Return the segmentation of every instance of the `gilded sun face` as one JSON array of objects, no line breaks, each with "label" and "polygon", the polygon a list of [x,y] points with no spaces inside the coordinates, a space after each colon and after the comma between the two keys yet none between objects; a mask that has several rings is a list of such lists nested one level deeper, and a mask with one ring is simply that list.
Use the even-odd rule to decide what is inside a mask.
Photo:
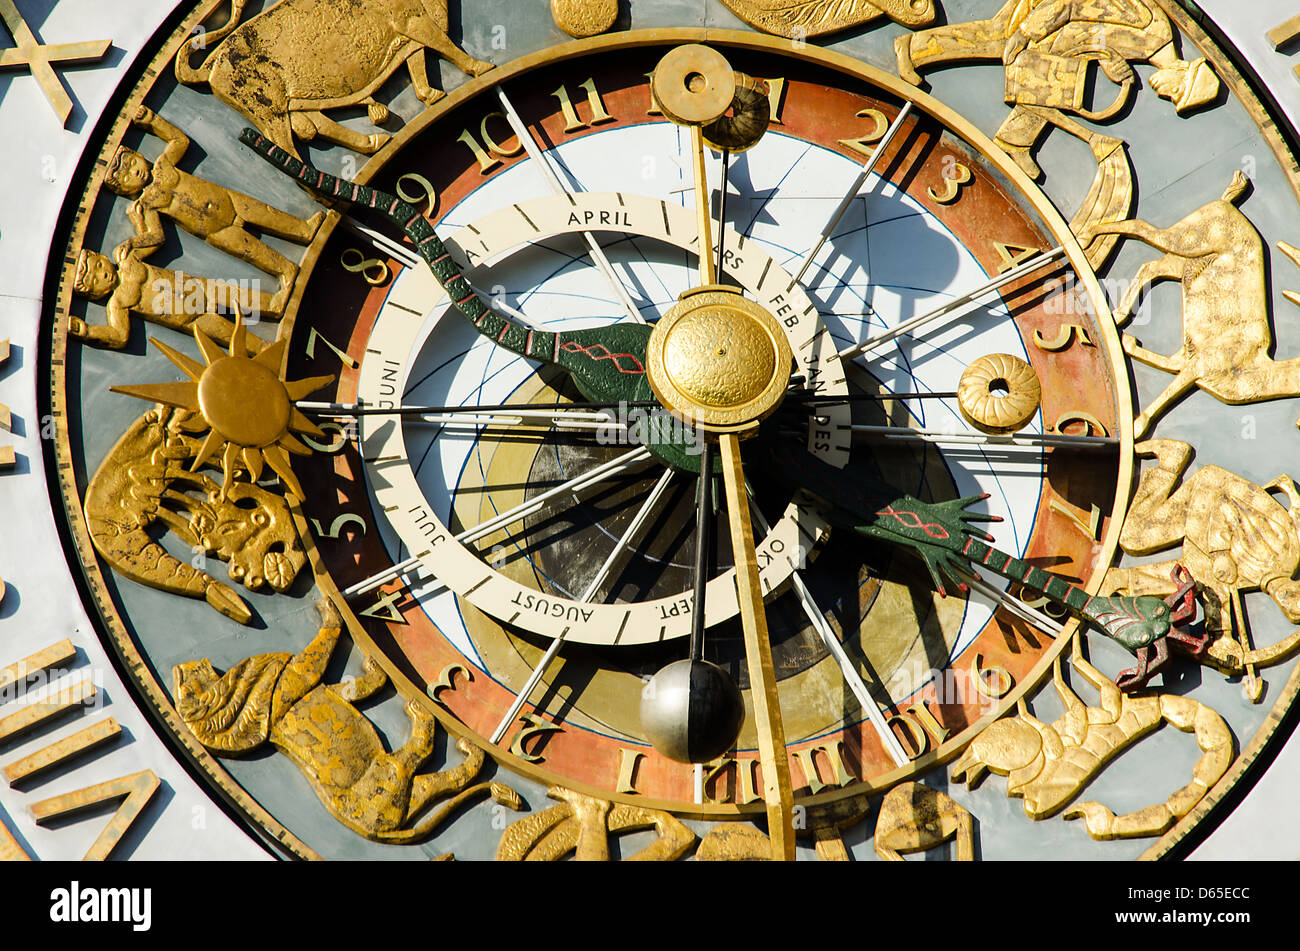
[{"label": "gilded sun face", "polygon": [[247,329],[237,317],[228,353],[196,327],[193,333],[206,363],[201,363],[154,339],[153,343],[188,377],[188,381],[111,387],[113,391],[199,413],[210,429],[190,469],[195,472],[222,450],[223,492],[230,486],[236,469],[244,469],[253,483],[259,481],[265,465],[269,465],[287,489],[301,500],[304,493],[289,464],[289,453],[307,455],[311,451],[293,435],[293,431],[322,436],[326,434],[295,408],[294,403],[333,380],[332,374],[291,381],[283,379],[280,368],[287,340],[279,340],[252,357],[247,356]]}]

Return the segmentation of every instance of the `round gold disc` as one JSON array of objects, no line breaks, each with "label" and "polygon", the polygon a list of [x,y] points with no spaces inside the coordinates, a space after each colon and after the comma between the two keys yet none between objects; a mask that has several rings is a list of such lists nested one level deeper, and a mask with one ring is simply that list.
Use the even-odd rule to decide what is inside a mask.
[{"label": "round gold disc", "polygon": [[958,406],[963,417],[973,426],[988,434],[1003,435],[1015,432],[1027,425],[1037,412],[1042,398],[1041,385],[1033,368],[1023,360],[1010,354],[1000,353],[982,356],[971,363],[961,376],[958,387]]},{"label": "round gold disc", "polygon": [[286,430],[290,417],[291,404],[284,385],[274,372],[250,359],[241,357],[225,357],[213,362],[203,373],[198,384],[199,409],[209,426],[228,440],[241,446],[262,447],[275,442]]},{"label": "round gold disc", "polygon": [[660,60],[653,73],[652,88],[654,96],[664,114],[679,124],[701,125],[712,122],[723,116],[731,105],[736,89],[736,81],[732,69],[723,55],[714,49],[698,44],[688,44],[674,48]]},{"label": "round gold disc", "polygon": [[722,430],[747,427],[770,414],[779,404],[789,383],[792,352],[778,321],[761,306],[745,298],[734,289],[714,285],[687,291],[656,325],[649,340],[647,374],[652,390],[667,409],[685,420],[708,429]]}]

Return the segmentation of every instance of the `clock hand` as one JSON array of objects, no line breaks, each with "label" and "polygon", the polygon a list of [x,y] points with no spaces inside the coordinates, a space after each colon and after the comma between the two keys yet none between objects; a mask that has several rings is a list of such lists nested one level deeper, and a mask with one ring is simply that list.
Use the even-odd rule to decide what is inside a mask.
[{"label": "clock hand", "polygon": [[[584,602],[591,600],[610,575],[618,558],[640,535],[650,517],[656,510],[676,473],[673,468],[667,468],[579,599]],[[564,634],[555,637],[531,672],[528,679],[490,737],[490,743],[499,744],[540,681],[546,669],[555,658],[564,641]]]},{"label": "clock hand", "polygon": [[724,267],[727,199],[729,170],[731,154],[730,149],[722,149],[721,166],[720,204],[718,222],[718,246],[716,272],[720,280]]},{"label": "clock hand", "polygon": [[[519,141],[544,178],[556,194],[573,194],[574,190],[566,186],[557,175],[549,159],[525,125],[502,87],[498,85],[496,92],[507,120]],[[644,319],[598,243],[591,232],[585,230],[582,234],[594,262],[606,279],[611,289],[622,305],[629,320],[635,323],[645,323]]]},{"label": "clock hand", "polygon": [[873,336],[866,340],[840,351],[838,355],[841,359],[847,360],[871,351],[930,322],[942,319],[954,319],[964,313],[963,308],[977,301],[985,295],[997,290],[1051,263],[1065,253],[1063,245],[1041,253],[971,291],[930,311],[908,320],[889,330]]},{"label": "clock hand", "polygon": [[706,286],[715,284],[717,279],[712,252],[712,225],[706,169],[706,160],[704,136],[700,126],[692,124],[690,128],[692,148],[698,223],[698,234],[697,245],[699,260],[700,284]]},{"label": "clock hand", "polygon": [[[899,767],[907,765],[909,758],[894,733],[888,726],[878,704],[870,694],[869,689],[815,601],[797,569],[790,576],[791,584],[806,615],[839,667],[846,683],[875,729],[884,748]],[[765,534],[771,531],[760,509],[753,502],[753,493],[747,479],[746,488],[750,498],[750,511],[754,524]]]},{"label": "clock hand", "polygon": [[471,287],[430,224],[416,206],[374,188],[352,184],[306,165],[252,129],[243,129],[239,139],[265,160],[316,193],[376,210],[401,227],[459,311],[471,322],[478,332],[500,346],[523,357],[558,366],[567,371],[584,396],[597,401],[642,400],[652,397],[645,375],[645,353],[651,327],[641,324],[623,323],[577,331],[548,332],[524,327],[493,312]]},{"label": "clock hand", "polygon": [[812,248],[803,256],[803,262],[794,278],[796,282],[801,281],[817,254],[838,225],[897,133],[912,109],[912,104],[909,100],[904,105],[896,118],[864,164],[860,173],[846,192],[840,203],[831,215]]},{"label": "clock hand", "polygon": [[[455,540],[463,544],[477,540],[542,509],[550,500],[567,493],[575,494],[607,480],[651,458],[649,450],[641,447],[619,456],[583,474],[568,480],[515,506],[484,522],[455,536]],[[351,598],[374,589],[421,565],[421,555],[413,555],[403,561],[350,586],[342,592],[345,598]]]},{"label": "clock hand", "polygon": [[963,577],[970,588],[987,598],[998,603],[1012,613],[1055,638],[1064,633],[1064,625],[1050,616],[1031,607],[1020,599],[991,585],[974,572],[962,572]]},{"label": "clock hand", "polygon": [[[930,504],[906,495],[896,496],[887,486],[869,479],[846,480],[842,473],[811,457],[790,457],[771,469],[828,504],[827,519],[866,536],[910,548],[922,558],[941,597],[947,594],[944,577],[954,581],[962,592],[968,590],[960,575],[972,573],[974,565],[982,566],[1058,602],[1140,657],[1141,668],[1121,674],[1120,689],[1137,689],[1167,658],[1166,637],[1195,612],[1184,590],[1166,601],[1153,596],[1094,596],[1067,582],[979,540],[978,535],[991,542],[992,537],[974,527],[975,522],[1000,522],[1000,517],[968,511],[968,506],[989,496],[981,495]],[[1186,643],[1189,637],[1179,631],[1176,641]]]},{"label": "clock hand", "polygon": [[1115,437],[1087,436],[1074,436],[1066,434],[1023,434],[994,435],[976,432],[954,433],[925,429],[917,429],[906,427],[853,424],[845,427],[852,432],[882,441],[893,442],[963,443],[984,445],[1032,448],[1051,447],[1066,447],[1080,449],[1098,449],[1111,448],[1119,445],[1120,440]]},{"label": "clock hand", "polygon": [[793,798],[783,726],[774,671],[747,496],[739,449],[739,437],[734,433],[722,433],[719,437],[722,476],[727,502],[747,663],[756,723],[770,838],[774,859],[794,860]]}]

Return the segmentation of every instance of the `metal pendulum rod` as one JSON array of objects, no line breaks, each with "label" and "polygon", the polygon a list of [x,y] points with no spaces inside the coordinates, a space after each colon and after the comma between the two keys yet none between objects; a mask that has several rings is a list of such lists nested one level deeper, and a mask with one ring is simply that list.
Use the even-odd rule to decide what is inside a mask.
[{"label": "metal pendulum rod", "polygon": [[[689,651],[690,661],[695,662],[702,659],[705,623],[705,593],[709,571],[709,554],[711,542],[713,518],[713,491],[712,480],[715,446],[707,438],[703,440],[697,494],[696,547],[694,566],[694,595],[692,605],[692,629]],[[695,763],[693,767],[693,798],[697,804],[703,802],[703,763]]]},{"label": "metal pendulum rod", "polygon": [[706,438],[703,442],[697,498],[696,539],[694,591],[690,656],[691,661],[698,661],[702,659],[705,622],[705,591],[708,578],[708,558],[713,517],[712,496],[712,473],[715,448],[713,443]]}]

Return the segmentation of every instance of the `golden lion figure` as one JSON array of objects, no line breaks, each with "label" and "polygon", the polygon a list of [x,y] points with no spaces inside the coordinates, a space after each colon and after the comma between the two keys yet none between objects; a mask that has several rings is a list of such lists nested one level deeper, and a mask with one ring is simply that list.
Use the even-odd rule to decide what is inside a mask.
[{"label": "golden lion figure", "polygon": [[[368,657],[361,677],[338,684],[319,683],[341,632],[339,613],[327,599],[318,605],[323,621],[318,635],[298,654],[282,652],[250,656],[219,676],[207,658],[178,665],[173,670],[177,711],[197,738],[214,753],[230,755],[249,752],[269,741],[299,766],[328,810],[344,825],[368,839],[390,844],[424,840],[466,801],[483,794],[516,811],[523,807],[517,792],[499,783],[469,784],[483,766],[484,752],[463,739],[457,745],[466,758],[458,767],[431,774],[416,774],[433,750],[437,720],[413,700],[406,708],[411,724],[411,738],[399,749],[387,752],[374,726],[352,704],[373,695],[388,681],[382,669]],[[431,803],[450,794],[452,798],[423,820],[415,821]]]}]

